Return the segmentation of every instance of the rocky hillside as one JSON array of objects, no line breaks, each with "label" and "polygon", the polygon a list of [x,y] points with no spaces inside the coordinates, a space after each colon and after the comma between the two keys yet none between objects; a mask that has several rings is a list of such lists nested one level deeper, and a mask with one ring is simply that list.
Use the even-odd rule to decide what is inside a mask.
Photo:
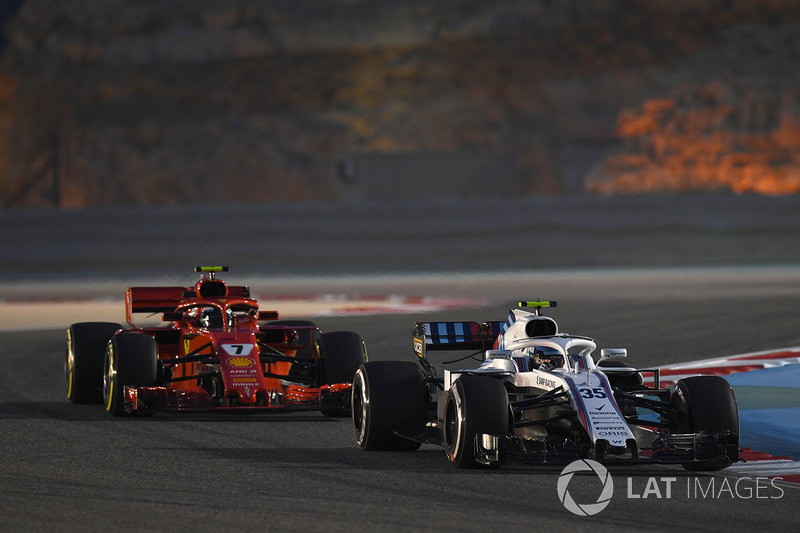
[{"label": "rocky hillside", "polygon": [[[196,203],[210,201],[260,201],[341,198],[357,177],[378,184],[404,158],[423,159],[430,168],[402,175],[423,196],[431,179],[491,192],[493,180],[512,175],[514,193],[531,194],[586,191],[596,193],[709,190],[778,194],[800,192],[800,0],[440,0],[309,0],[275,1],[231,0],[139,1],[25,0],[6,28],[7,45],[0,60],[0,202],[5,206]],[[481,166],[480,174],[447,171],[449,160],[486,153],[502,163]]]}]

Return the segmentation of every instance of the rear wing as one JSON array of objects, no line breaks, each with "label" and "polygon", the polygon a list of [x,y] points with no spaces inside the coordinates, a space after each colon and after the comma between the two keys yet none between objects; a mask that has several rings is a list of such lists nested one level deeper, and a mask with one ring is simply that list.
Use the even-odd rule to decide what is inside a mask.
[{"label": "rear wing", "polygon": [[149,313],[170,312],[175,310],[180,301],[187,297],[187,289],[183,287],[129,287],[126,292],[126,320],[130,325],[132,322],[132,315],[135,313]]},{"label": "rear wing", "polygon": [[[133,324],[132,319],[134,313],[165,313],[174,311],[183,299],[198,297],[194,288],[188,288],[177,286],[170,287],[129,287],[126,292],[126,320],[129,324]],[[234,299],[239,298],[250,298],[249,286],[228,286],[226,297]]]},{"label": "rear wing", "polygon": [[483,351],[492,349],[495,341],[500,333],[504,330],[506,322],[502,321],[480,322],[420,322],[416,323],[413,333],[414,350],[419,358],[426,360],[428,351],[449,350],[470,350]]}]

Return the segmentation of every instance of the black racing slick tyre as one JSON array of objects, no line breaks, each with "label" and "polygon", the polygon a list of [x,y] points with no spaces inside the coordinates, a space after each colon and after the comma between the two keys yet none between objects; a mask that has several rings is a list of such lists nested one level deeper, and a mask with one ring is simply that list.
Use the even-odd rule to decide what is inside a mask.
[{"label": "black racing slick tyre", "polygon": [[507,391],[501,380],[493,377],[474,376],[466,375],[456,380],[448,392],[444,414],[443,441],[448,458],[456,467],[472,468],[480,466],[489,466],[476,461],[476,436],[480,434],[505,434],[509,432],[509,412]]},{"label": "black racing slick tyre", "polygon": [[737,403],[732,389],[726,380],[718,376],[696,376],[678,380],[673,395],[673,404],[680,414],[673,429],[675,433],[721,432],[730,431],[730,441],[724,456],[704,461],[687,462],[682,464],[685,469],[693,471],[713,471],[725,468],[738,460],[739,417]]},{"label": "black racing slick tyre", "polygon": [[323,359],[323,369],[326,384],[345,383],[351,383],[354,375],[358,368],[367,361],[367,354],[365,344],[362,339],[357,333],[346,331],[322,333]]},{"label": "black racing slick tyre", "polygon": [[106,410],[114,416],[122,416],[130,413],[126,412],[125,405],[124,387],[154,386],[158,384],[158,357],[155,339],[147,334],[135,332],[124,332],[114,336],[107,344],[103,378],[103,398]]},{"label": "black racing slick tyre", "polygon": [[428,397],[419,368],[415,363],[398,361],[367,362],[360,366],[353,379],[352,394],[352,418],[354,432],[357,444],[363,449],[377,451],[412,451],[421,447],[421,442],[402,437],[396,433],[421,434],[424,430]]},{"label": "black racing slick tyre", "polygon": [[[358,368],[367,361],[367,354],[365,344],[362,339],[357,333],[348,331],[322,333],[322,367],[324,379],[324,384],[331,385],[341,383],[351,383]],[[322,413],[326,416],[341,417],[349,417],[352,410],[348,409],[322,409]]]},{"label": "black racing slick tyre", "polygon": [[122,328],[121,324],[101,322],[89,322],[70,325],[66,333],[65,376],[66,391],[68,399],[74,403],[101,403],[103,399],[103,363],[105,356],[106,345],[111,337]]}]

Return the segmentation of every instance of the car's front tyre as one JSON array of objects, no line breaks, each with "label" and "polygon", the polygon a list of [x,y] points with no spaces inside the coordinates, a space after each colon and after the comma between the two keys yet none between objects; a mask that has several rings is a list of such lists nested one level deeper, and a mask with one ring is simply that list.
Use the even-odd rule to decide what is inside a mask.
[{"label": "car's front tyre", "polygon": [[[322,367],[325,384],[331,385],[341,383],[351,383],[358,368],[367,361],[366,345],[357,333],[348,331],[322,333]],[[346,417],[351,415],[350,409],[323,409],[322,413],[326,416]]]},{"label": "car's front tyre", "polygon": [[725,468],[738,460],[739,417],[737,403],[732,389],[726,380],[718,376],[696,376],[678,380],[673,395],[673,405],[680,415],[674,424],[673,433],[729,432],[730,442],[724,455],[713,459],[683,463],[685,469],[693,471],[713,471]]},{"label": "car's front tyre", "polygon": [[101,322],[74,323],[67,329],[66,338],[65,361],[64,365],[66,393],[69,400],[74,403],[101,403],[103,399],[102,393],[103,375],[103,363],[107,341],[121,328],[121,324]]},{"label": "car's front tyre", "polygon": [[509,432],[509,418],[508,395],[502,381],[497,378],[465,375],[457,379],[447,394],[442,431],[445,450],[450,461],[457,467],[471,468],[484,465],[476,461],[476,436],[480,434],[504,434]]},{"label": "car's front tyre", "polygon": [[352,392],[352,420],[356,442],[364,450],[375,450],[413,451],[421,447],[421,442],[399,436],[396,432],[421,433],[424,429],[428,395],[418,367],[415,363],[399,361],[368,362],[360,366],[353,379]]},{"label": "car's front tyre", "polygon": [[125,386],[155,386],[158,382],[158,359],[157,346],[154,338],[147,334],[135,332],[124,332],[113,336],[107,344],[103,375],[103,399],[106,410],[114,416],[122,416],[128,414],[125,409],[125,399],[124,390]]}]

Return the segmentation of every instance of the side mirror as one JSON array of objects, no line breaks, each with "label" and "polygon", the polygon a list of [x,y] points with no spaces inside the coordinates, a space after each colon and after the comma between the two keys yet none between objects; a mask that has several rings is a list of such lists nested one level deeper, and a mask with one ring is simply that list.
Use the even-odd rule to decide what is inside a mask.
[{"label": "side mirror", "polygon": [[258,320],[277,320],[279,315],[277,311],[259,311],[258,314]]},{"label": "side mirror", "polygon": [[617,348],[615,349],[601,349],[601,358],[627,358],[627,349],[623,348]]},{"label": "side mirror", "polygon": [[162,321],[170,322],[177,321],[181,319],[182,315],[181,313],[176,312],[172,311],[174,312],[166,312],[162,313]]},{"label": "side mirror", "polygon": [[312,328],[305,328],[295,329],[290,327],[274,326],[264,326],[257,335],[257,339],[261,343],[267,344],[273,348],[281,351],[286,350],[296,350],[305,348],[311,345],[313,341]]}]

